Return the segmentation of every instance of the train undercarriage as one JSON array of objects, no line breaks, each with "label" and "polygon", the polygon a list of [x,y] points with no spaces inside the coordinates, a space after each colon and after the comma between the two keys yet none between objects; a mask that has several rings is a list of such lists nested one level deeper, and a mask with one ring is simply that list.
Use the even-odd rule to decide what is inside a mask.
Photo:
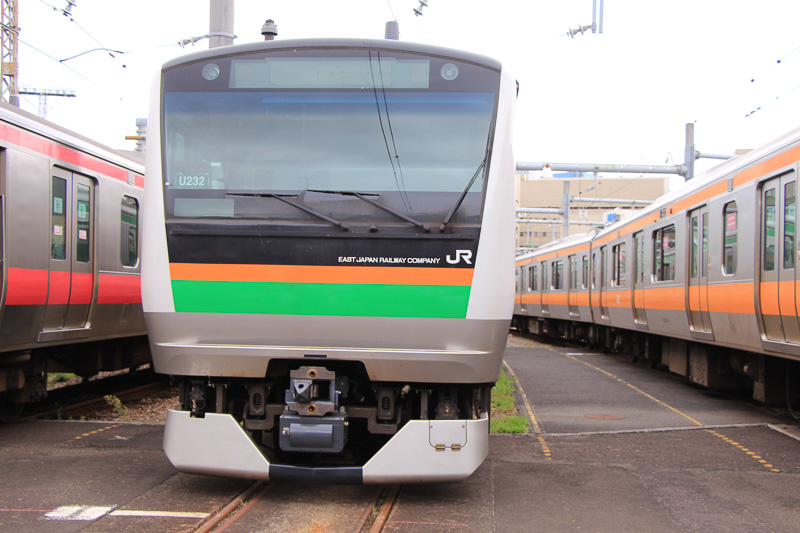
[{"label": "train undercarriage", "polygon": [[102,371],[115,371],[138,367],[151,362],[149,346],[146,336],[106,340],[87,343],[63,344],[40,348],[19,350],[0,353],[0,421],[13,419],[25,404],[41,401],[47,397],[48,373],[70,373],[86,379]]}]

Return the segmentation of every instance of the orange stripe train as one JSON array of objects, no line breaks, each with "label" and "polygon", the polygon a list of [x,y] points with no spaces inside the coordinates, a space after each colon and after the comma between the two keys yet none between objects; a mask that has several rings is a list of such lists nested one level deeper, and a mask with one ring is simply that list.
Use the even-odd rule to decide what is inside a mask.
[{"label": "orange stripe train", "polygon": [[799,270],[796,264],[800,256],[796,226],[798,164],[800,160],[800,128],[764,146],[722,164],[624,220],[596,232],[563,239],[517,257],[516,297],[514,323],[520,330],[594,344],[610,350],[623,351],[663,366],[697,383],[712,387],[751,387],[757,400],[782,401],[776,391],[786,387],[778,381],[800,375],[800,359]]}]

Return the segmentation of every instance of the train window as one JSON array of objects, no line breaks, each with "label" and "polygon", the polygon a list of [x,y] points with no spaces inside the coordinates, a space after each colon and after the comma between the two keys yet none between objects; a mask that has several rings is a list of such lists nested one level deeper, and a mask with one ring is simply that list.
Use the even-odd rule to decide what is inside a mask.
[{"label": "train window", "polygon": [[775,271],[775,265],[776,229],[776,190],[773,188],[764,192],[764,230],[763,241],[764,245],[763,254],[763,271]]},{"label": "train window", "polygon": [[710,268],[709,259],[708,214],[704,212],[701,216],[702,220],[702,256],[700,277],[706,277]]},{"label": "train window", "polygon": [[600,269],[600,283],[601,287],[606,287],[608,279],[607,270],[608,265],[607,260],[607,247],[603,246],[601,249]]},{"label": "train window", "polygon": [[613,285],[624,286],[626,282],[626,275],[625,271],[626,267],[626,247],[625,243],[622,243],[613,247],[613,259],[612,282]]},{"label": "train window", "polygon": [[670,225],[653,232],[653,242],[654,248],[653,263],[654,281],[667,281],[674,280],[675,276],[675,260],[676,256],[675,229],[675,225]]},{"label": "train window", "polygon": [[569,256],[569,289],[577,289],[578,271],[578,261],[576,256]]},{"label": "train window", "polygon": [[725,222],[724,243],[723,266],[724,275],[732,275],[736,273],[737,251],[737,229],[738,211],[736,201],[725,204],[724,211]]},{"label": "train window", "polygon": [[532,291],[538,291],[538,265],[534,265],[529,268],[529,289]]},{"label": "train window", "polygon": [[[164,70],[161,99],[165,198],[167,218],[266,220],[286,228],[328,232],[327,225],[314,211],[336,220],[373,224],[396,224],[397,211],[414,216],[418,221],[442,223],[452,205],[455,223],[479,224],[481,220],[485,187],[488,177],[487,141],[491,141],[501,73],[473,62],[387,49],[369,50],[365,47],[314,46],[217,57],[209,79],[197,81],[199,63],[189,62]],[[363,190],[368,196],[352,194]]]},{"label": "train window", "polygon": [[698,217],[694,215],[691,219],[691,235],[692,243],[690,265],[691,263],[691,277],[697,277],[699,269],[698,265],[699,261],[698,250],[699,252],[699,236]]},{"label": "train window", "polygon": [[784,234],[783,265],[784,269],[791,269],[795,267],[795,223],[796,215],[795,182],[793,181],[785,184],[784,191]]},{"label": "train window", "polygon": [[589,281],[589,262],[588,255],[584,255],[582,259],[582,281],[581,285],[583,289],[587,288]]},{"label": "train window", "polygon": [[558,261],[553,263],[552,264],[552,279],[551,288],[555,290],[559,290],[563,288],[562,274],[563,272],[563,261]]},{"label": "train window", "polygon": [[121,203],[121,262],[123,266],[131,267],[136,266],[138,259],[138,203],[136,199],[128,196],[123,196]]},{"label": "train window", "polygon": [[90,261],[90,256],[91,207],[90,188],[85,185],[77,185],[77,220],[76,261],[86,263]]},{"label": "train window", "polygon": [[601,270],[600,257],[598,253],[594,251],[593,256],[593,262],[592,283],[591,288],[596,290],[599,286],[599,278]]},{"label": "train window", "polygon": [[633,265],[634,271],[633,275],[634,283],[637,284],[643,283],[645,279],[645,268],[646,260],[645,262],[644,232],[638,232],[634,237],[634,249],[633,253],[634,257]]},{"label": "train window", "polygon": [[51,231],[51,259],[58,260],[66,260],[66,219],[67,197],[67,180],[53,176],[52,180]]}]

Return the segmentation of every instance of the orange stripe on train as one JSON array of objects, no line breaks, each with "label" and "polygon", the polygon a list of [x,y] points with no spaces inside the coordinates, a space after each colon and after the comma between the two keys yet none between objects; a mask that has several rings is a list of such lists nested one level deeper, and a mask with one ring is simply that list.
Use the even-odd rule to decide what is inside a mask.
[{"label": "orange stripe on train", "polygon": [[170,263],[171,280],[268,282],[279,283],[312,283],[357,284],[424,285],[468,286],[472,284],[473,270],[460,268],[400,267],[280,265],[203,264],[180,263]]}]

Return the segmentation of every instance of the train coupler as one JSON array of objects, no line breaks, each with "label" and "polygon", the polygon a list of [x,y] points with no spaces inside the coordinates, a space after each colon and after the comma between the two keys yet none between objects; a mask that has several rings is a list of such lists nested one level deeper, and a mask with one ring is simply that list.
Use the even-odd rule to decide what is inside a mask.
[{"label": "train coupler", "polygon": [[348,417],[344,409],[339,407],[339,400],[347,391],[347,380],[343,377],[337,377],[335,373],[323,367],[304,366],[290,372],[290,381],[289,388],[285,393],[286,411],[279,417],[279,445],[282,450],[294,452],[340,453],[346,444],[348,432]]},{"label": "train coupler", "polygon": [[346,414],[336,414],[312,419],[308,417],[291,414],[283,414],[280,418],[280,427],[279,444],[281,449],[285,451],[328,453],[338,453],[342,451],[347,441],[348,420]]}]

